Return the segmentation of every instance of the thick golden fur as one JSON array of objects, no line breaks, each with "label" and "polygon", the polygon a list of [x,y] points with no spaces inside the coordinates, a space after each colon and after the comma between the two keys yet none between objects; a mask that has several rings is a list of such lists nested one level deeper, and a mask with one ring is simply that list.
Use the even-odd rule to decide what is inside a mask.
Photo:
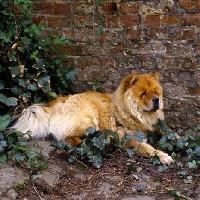
[{"label": "thick golden fur", "polygon": [[[17,122],[12,128],[24,132],[31,131],[33,137],[40,138],[44,138],[51,133],[58,141],[67,140],[72,146],[80,142],[80,138],[84,137],[85,130],[89,127],[93,127],[98,130],[110,129],[119,133],[120,138],[122,138],[125,131],[132,135],[134,131],[140,131],[146,133],[150,130],[154,130],[153,125],[160,119],[164,119],[162,96],[162,88],[159,83],[159,74],[157,73],[140,75],[136,74],[127,76],[123,79],[116,91],[112,94],[101,93],[90,91],[84,93],[72,95],[65,97],[57,97],[57,99],[46,104],[36,104],[29,107],[23,111],[22,115]],[[174,160],[167,154],[161,151],[157,150],[145,143],[139,143],[133,139],[132,141],[125,144],[127,146],[134,146],[137,150],[138,154],[145,157],[149,157],[157,154],[163,164],[169,164]]]}]

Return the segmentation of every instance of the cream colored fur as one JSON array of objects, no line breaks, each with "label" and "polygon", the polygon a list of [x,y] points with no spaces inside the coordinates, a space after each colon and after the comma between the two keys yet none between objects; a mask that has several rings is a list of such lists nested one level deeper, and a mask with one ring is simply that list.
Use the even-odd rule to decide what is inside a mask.
[{"label": "cream colored fur", "polygon": [[[154,130],[153,125],[160,119],[164,119],[164,115],[162,110],[163,106],[162,97],[162,89],[159,83],[159,76],[158,72],[153,74],[139,75],[135,74],[125,77],[115,92],[112,94],[93,92],[88,91],[84,93],[74,95],[70,95],[66,97],[57,97],[57,99],[46,104],[36,104],[29,107],[23,111],[22,115],[17,122],[12,128],[24,132],[31,131],[33,137],[43,139],[51,133],[58,141],[67,140],[72,145],[79,143],[80,139],[84,137],[85,130],[89,127],[93,127],[97,130],[101,130],[110,129],[119,133],[120,138],[122,138],[125,131],[131,134],[135,131],[143,131],[146,135],[149,130]],[[161,151],[157,150],[145,143],[141,144],[134,140],[126,144],[126,146],[134,146],[140,155],[146,157],[153,156],[157,154],[163,164],[169,164],[173,161],[171,157]],[[154,109],[154,105],[153,98],[159,98],[159,108]],[[117,124],[121,124],[123,126],[117,126]]]}]

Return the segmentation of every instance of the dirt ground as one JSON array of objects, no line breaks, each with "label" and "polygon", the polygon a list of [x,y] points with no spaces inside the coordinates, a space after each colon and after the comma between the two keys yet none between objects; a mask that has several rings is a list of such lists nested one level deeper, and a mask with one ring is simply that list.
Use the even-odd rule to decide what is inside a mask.
[{"label": "dirt ground", "polygon": [[159,165],[154,165],[147,159],[143,159],[135,155],[131,160],[125,152],[115,151],[109,158],[105,158],[103,165],[100,169],[96,169],[91,163],[76,161],[72,164],[68,163],[66,152],[61,152],[55,149],[50,156],[49,162],[57,165],[62,169],[53,187],[47,185],[45,181],[38,179],[33,180],[31,184],[26,184],[22,189],[18,189],[17,193],[18,193],[17,199],[30,200],[35,200],[39,199],[48,200],[74,199],[93,200],[103,200],[107,199],[112,200],[132,200],[136,199],[157,200],[174,199],[175,195],[168,194],[168,190],[174,190],[180,194],[180,199],[189,199],[196,200],[200,199],[200,178],[199,180],[200,173],[199,169],[189,169],[184,163],[184,158],[172,165],[162,172],[159,169]]}]

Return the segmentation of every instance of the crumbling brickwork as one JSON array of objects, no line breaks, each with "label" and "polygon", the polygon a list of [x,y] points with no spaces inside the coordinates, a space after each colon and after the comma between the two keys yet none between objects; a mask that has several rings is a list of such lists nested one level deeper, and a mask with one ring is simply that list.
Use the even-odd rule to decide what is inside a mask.
[{"label": "crumbling brickwork", "polygon": [[76,80],[76,84],[79,91],[84,91],[91,88],[92,84],[98,82],[100,85],[100,91],[112,92],[116,87],[123,76],[132,73],[160,72],[161,76],[161,82],[164,89],[165,110],[166,120],[169,125],[172,124],[182,128],[192,127],[200,122],[200,1],[198,0],[128,0],[105,0],[101,3],[97,5],[96,0],[34,0],[34,20],[37,24],[41,20],[47,29],[52,29],[59,35],[72,36],[73,46],[62,45],[61,51],[69,55],[64,67],[73,66],[78,70],[78,75]]}]

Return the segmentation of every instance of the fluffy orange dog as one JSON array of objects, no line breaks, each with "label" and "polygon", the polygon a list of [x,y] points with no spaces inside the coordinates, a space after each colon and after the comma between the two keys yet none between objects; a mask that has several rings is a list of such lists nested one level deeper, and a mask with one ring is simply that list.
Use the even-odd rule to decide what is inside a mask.
[{"label": "fluffy orange dog", "polygon": [[[57,99],[46,104],[36,104],[29,107],[23,111],[21,116],[12,128],[20,131],[24,133],[31,131],[34,138],[44,138],[51,133],[58,141],[67,140],[71,145],[75,145],[79,143],[81,138],[83,138],[85,130],[89,127],[93,127],[97,130],[101,130],[110,129],[119,133],[121,139],[124,135],[124,131],[125,131],[132,135],[134,131],[140,131],[146,134],[149,130],[153,131],[154,129],[153,125],[160,119],[164,119],[162,95],[162,88],[159,83],[160,75],[157,73],[140,75],[136,74],[127,76],[123,79],[116,91],[112,94],[101,93],[90,91],[81,94],[71,95],[64,97],[57,97]],[[163,164],[170,164],[173,160],[169,155],[159,150],[154,149],[153,147],[145,143],[140,143],[134,140],[125,144],[125,146],[134,146],[137,150],[138,154],[144,157],[149,157],[157,154]]]}]

